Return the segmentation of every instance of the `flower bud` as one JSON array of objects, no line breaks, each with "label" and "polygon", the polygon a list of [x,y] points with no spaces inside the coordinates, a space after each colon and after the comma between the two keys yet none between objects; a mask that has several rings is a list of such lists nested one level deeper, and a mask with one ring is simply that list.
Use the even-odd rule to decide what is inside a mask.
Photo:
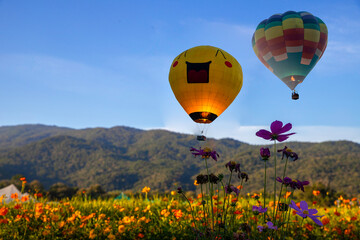
[{"label": "flower bud", "polygon": [[267,161],[270,157],[271,156],[269,148],[261,148],[260,150],[260,154],[262,158],[262,160]]}]

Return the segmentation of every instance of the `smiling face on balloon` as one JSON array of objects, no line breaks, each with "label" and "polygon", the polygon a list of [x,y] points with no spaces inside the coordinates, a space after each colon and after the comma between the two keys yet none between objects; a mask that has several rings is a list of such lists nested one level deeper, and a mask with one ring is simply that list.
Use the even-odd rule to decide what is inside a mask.
[{"label": "smiling face on balloon", "polygon": [[187,50],[176,57],[172,63],[169,75],[169,81],[173,91],[177,99],[184,109],[196,123],[210,123],[218,117],[231,103],[235,98],[242,86],[242,70],[240,65],[235,58],[226,52],[218,48],[210,46],[199,46]]}]

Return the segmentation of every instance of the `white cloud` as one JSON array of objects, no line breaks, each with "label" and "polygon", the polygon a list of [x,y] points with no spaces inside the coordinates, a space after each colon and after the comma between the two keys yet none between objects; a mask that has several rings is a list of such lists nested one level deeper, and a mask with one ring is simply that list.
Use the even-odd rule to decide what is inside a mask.
[{"label": "white cloud", "polygon": [[[293,128],[291,132],[296,132],[296,134],[291,136],[287,141],[314,142],[334,141],[343,140],[347,140],[360,143],[360,127],[319,126],[299,126]],[[207,133],[207,137],[210,137],[218,139],[225,138],[232,138],[244,142],[252,144],[269,144],[270,142],[256,136],[255,133],[261,129],[269,129],[269,126],[242,126],[234,122],[220,121],[209,126]],[[160,129],[165,129],[171,131],[197,135],[199,133],[194,125],[197,125],[190,120],[188,121],[182,121],[170,123]]]}]

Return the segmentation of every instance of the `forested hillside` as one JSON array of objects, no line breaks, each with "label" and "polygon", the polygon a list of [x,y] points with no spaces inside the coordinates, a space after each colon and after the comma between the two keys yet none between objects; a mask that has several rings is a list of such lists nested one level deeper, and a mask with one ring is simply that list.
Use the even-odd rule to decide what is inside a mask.
[{"label": "forested hillside", "polygon": [[[30,181],[37,179],[47,188],[56,182],[62,182],[71,186],[86,187],[95,184],[99,184],[106,190],[138,190],[145,185],[160,191],[174,189],[180,185],[185,189],[195,190],[193,183],[197,173],[206,173],[204,160],[198,158],[194,158],[188,149],[192,147],[200,147],[194,136],[161,130],[151,130],[147,131],[126,127],[100,128],[92,128],[79,130],[40,125],[22,125],[9,127],[0,127],[0,179],[10,179],[13,175],[22,174]],[[337,190],[355,194],[360,192],[360,145],[349,141],[314,143],[286,142],[277,145],[278,149],[288,146],[298,153],[299,157],[297,161],[288,163],[288,176],[304,181],[308,180],[312,183],[320,182]],[[205,144],[218,152],[220,156],[217,162],[210,160],[209,164],[210,172],[228,174],[224,164],[231,160],[239,162],[242,170],[249,174],[250,179],[244,186],[244,191],[251,192],[262,189],[264,167],[259,155],[259,148],[265,146],[257,146],[251,145],[231,139],[209,139]],[[284,163],[279,152],[278,157],[278,173],[282,172]],[[267,176],[273,177],[273,161],[269,160]]]}]

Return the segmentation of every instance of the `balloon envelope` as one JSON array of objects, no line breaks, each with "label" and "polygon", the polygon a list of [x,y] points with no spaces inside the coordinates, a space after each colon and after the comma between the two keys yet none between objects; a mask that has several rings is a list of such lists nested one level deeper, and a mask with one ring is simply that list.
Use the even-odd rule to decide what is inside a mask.
[{"label": "balloon envelope", "polygon": [[327,46],[328,32],[325,23],[319,18],[307,12],[299,12],[289,11],[282,14],[276,14],[267,19],[263,20],[258,26],[252,38],[252,44],[254,52],[263,64],[287,85],[293,91],[297,85],[302,82],[322,56]]},{"label": "balloon envelope", "polygon": [[211,123],[231,104],[238,94],[242,86],[243,80],[241,67],[235,58],[228,53],[218,48],[210,46],[197,46],[183,52],[174,59],[171,65],[169,75],[169,81],[174,94],[178,101],[194,122],[201,123]]}]

